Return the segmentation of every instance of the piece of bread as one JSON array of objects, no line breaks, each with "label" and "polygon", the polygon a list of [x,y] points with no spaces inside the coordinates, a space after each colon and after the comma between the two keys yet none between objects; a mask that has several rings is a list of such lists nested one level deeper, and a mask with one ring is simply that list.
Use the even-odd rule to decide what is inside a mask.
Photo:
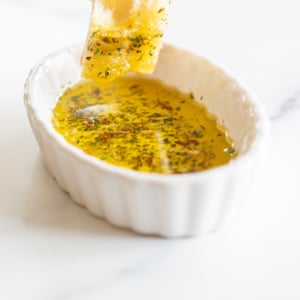
[{"label": "piece of bread", "polygon": [[94,0],[92,3],[92,11],[89,30],[81,59],[82,69],[82,77],[93,79],[99,81],[110,81],[131,71],[141,73],[152,73],[156,64],[162,44],[163,34],[166,28],[167,23],[170,0]]}]

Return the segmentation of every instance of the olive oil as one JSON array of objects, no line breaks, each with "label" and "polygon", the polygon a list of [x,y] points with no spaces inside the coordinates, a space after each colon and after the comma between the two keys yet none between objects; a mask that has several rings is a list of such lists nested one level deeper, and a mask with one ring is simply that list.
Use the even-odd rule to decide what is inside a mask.
[{"label": "olive oil", "polygon": [[137,77],[120,77],[113,81],[101,84],[91,80],[83,80],[65,90],[53,110],[53,126],[68,142],[81,149],[86,153],[112,164],[139,171],[155,173],[172,174],[197,172],[212,168],[227,163],[236,155],[233,142],[228,136],[227,132],[219,126],[217,118],[208,113],[207,109],[200,99],[194,99],[193,94],[183,93],[176,89],[153,79]]}]

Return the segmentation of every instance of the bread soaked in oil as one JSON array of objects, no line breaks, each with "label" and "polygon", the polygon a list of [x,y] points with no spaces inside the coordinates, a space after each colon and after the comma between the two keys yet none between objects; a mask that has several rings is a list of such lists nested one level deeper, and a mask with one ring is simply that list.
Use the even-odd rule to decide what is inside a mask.
[{"label": "bread soaked in oil", "polygon": [[82,67],[82,77],[95,80],[99,82],[105,82],[110,81],[127,73],[132,71],[140,73],[152,73],[156,65],[162,44],[163,35],[167,25],[169,5],[170,0],[94,0],[89,30],[81,59]]}]

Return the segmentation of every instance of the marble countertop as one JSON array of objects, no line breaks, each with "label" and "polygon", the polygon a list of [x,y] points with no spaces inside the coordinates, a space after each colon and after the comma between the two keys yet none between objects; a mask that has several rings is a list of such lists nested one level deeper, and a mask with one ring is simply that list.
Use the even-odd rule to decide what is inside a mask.
[{"label": "marble countertop", "polygon": [[210,57],[226,66],[253,90],[262,102],[271,121],[271,146],[255,185],[241,206],[238,214],[229,227],[214,233],[194,238],[174,239],[140,236],[129,231],[115,228],[104,221],[91,216],[82,208],[73,203],[66,194],[62,192],[45,168],[39,155],[39,151],[27,119],[23,102],[23,85],[28,72],[37,61],[52,51],[73,44],[84,41],[89,19],[90,3],[86,0],[43,0],[1,0],[0,5],[0,30],[1,34],[0,63],[1,88],[0,133],[1,140],[0,159],[0,300],[51,300],[146,299],[265,300],[300,300],[300,139],[300,5],[298,0],[259,1],[215,0],[203,2],[174,0],[165,40]]}]

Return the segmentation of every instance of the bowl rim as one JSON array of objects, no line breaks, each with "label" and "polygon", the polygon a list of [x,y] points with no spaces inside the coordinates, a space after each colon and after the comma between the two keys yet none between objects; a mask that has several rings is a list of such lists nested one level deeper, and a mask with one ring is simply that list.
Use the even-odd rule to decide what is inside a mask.
[{"label": "bowl rim", "polygon": [[84,152],[79,148],[67,142],[54,128],[51,124],[51,120],[45,122],[43,117],[40,116],[39,112],[32,103],[32,98],[31,91],[35,84],[35,77],[46,62],[54,58],[62,53],[67,52],[72,56],[77,51],[80,44],[77,44],[61,48],[43,57],[39,61],[30,71],[25,81],[24,88],[24,95],[23,99],[28,116],[32,113],[39,125],[39,130],[42,128],[49,138],[58,145],[61,150],[100,172],[104,171],[117,176],[130,178],[139,181],[149,181],[164,184],[175,184],[183,180],[192,182],[196,182],[200,180],[206,180],[213,176],[224,176],[234,172],[238,172],[253,162],[264,150],[268,143],[270,136],[270,121],[266,114],[263,106],[254,92],[250,89],[226,67],[209,57],[200,55],[190,50],[168,43],[164,43],[164,47],[170,47],[206,61],[214,68],[222,72],[228,78],[242,91],[253,108],[256,118],[256,135],[248,150],[244,153],[239,155],[228,163],[206,170],[192,173],[174,174],[169,174],[151,173],[133,170],[105,162]]}]

